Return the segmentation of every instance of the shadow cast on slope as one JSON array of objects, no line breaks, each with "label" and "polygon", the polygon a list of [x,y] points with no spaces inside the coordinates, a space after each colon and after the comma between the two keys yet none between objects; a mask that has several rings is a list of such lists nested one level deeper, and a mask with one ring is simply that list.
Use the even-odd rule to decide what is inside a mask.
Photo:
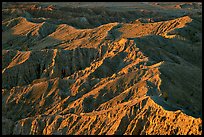
[{"label": "shadow cast on slope", "polygon": [[[70,50],[64,50],[57,47],[56,43],[61,43],[61,40],[55,39],[49,36],[44,37],[40,40],[43,40],[45,37],[47,41],[50,41],[50,45],[40,47],[40,49],[32,49],[33,47],[29,42],[29,41],[37,38],[34,36],[29,37],[25,36],[13,35],[12,32],[9,32],[10,39],[7,39],[7,41],[4,41],[3,48],[4,54],[4,58],[2,58],[4,69],[5,69],[2,74],[2,87],[9,89],[16,86],[21,86],[31,84],[34,80],[38,79],[47,78],[45,77],[51,78],[51,71],[53,70],[52,78],[57,77],[63,78],[71,75],[80,70],[82,70],[89,66],[90,66],[91,62],[97,58],[98,54],[98,50],[91,48],[77,48]],[[23,55],[31,51],[29,58],[21,64],[15,65],[13,67],[7,68],[8,66],[14,59],[16,57],[18,62],[23,59]],[[53,68],[50,70],[51,64],[53,64]],[[11,51],[13,54],[16,50],[15,55],[11,54]],[[17,56],[17,54],[20,55],[22,56]],[[39,46],[38,44],[34,46]]]},{"label": "shadow cast on slope", "polygon": [[191,49],[193,45],[190,44],[186,41],[174,39],[165,39],[160,36],[150,35],[152,36],[147,36],[139,38],[132,38],[136,43],[139,48],[149,59],[150,64],[157,63],[164,60],[164,64],[161,65],[159,69],[161,73],[160,77],[162,81],[160,88],[162,92],[166,92],[168,96],[167,102],[162,96],[162,98],[157,95],[152,97],[153,100],[167,110],[173,111],[180,110],[184,113],[191,116],[198,118],[198,117],[202,118],[202,105],[201,103],[202,99],[201,94],[202,96],[202,88],[201,84],[202,80],[200,73],[202,72],[195,61],[192,64],[194,57],[198,55],[195,52],[192,56],[193,60],[188,58],[190,51],[192,55]]}]

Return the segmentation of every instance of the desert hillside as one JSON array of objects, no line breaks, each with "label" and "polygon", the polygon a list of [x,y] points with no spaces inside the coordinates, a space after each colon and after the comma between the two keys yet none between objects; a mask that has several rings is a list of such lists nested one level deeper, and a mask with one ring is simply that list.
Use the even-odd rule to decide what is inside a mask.
[{"label": "desert hillside", "polygon": [[96,2],[41,2],[3,2],[2,7],[2,128],[3,134],[24,135],[32,134],[37,135],[202,135],[202,3],[178,2],[157,3],[153,2],[136,2],[132,3]]}]

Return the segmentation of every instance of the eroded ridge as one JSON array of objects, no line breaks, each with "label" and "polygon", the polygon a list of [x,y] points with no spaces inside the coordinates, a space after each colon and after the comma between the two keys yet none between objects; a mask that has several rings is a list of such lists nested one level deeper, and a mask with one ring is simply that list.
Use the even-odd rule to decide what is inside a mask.
[{"label": "eroded ridge", "polygon": [[[48,18],[38,17],[33,12],[38,11],[42,16],[45,11],[49,13],[50,19],[56,18],[59,13],[57,7],[52,6],[42,7],[41,12],[39,6],[25,5],[25,9],[19,10],[20,4],[15,7],[8,7],[2,11],[7,13],[18,11],[18,14],[9,18],[5,15],[2,21],[2,126],[3,134],[11,134],[58,135],[158,135],[189,135],[193,134],[198,135],[202,135],[202,90],[201,81],[202,57],[201,48],[202,39],[200,36],[202,33],[200,28],[201,22],[198,15],[187,15],[176,18],[156,21],[144,22],[140,19],[134,21],[129,23],[119,22],[108,23],[90,28],[80,29],[67,24],[51,22]],[[103,14],[110,14],[110,16],[117,11],[107,11]],[[174,7],[182,9],[184,5],[181,4]],[[92,9],[88,11],[81,9],[92,14]],[[64,6],[61,10],[66,10]],[[86,21],[85,17],[82,21]]]}]

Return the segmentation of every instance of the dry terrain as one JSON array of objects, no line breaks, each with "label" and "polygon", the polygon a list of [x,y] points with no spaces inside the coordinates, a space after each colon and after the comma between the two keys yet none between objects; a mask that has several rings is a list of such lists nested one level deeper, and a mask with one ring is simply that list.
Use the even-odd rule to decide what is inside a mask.
[{"label": "dry terrain", "polygon": [[202,3],[182,2],[137,2],[133,3],[95,2],[91,3],[87,2],[46,2],[42,3],[38,2],[29,3],[6,2],[2,4],[2,128],[3,134],[26,135],[30,134],[41,135],[176,135],[202,135]]}]

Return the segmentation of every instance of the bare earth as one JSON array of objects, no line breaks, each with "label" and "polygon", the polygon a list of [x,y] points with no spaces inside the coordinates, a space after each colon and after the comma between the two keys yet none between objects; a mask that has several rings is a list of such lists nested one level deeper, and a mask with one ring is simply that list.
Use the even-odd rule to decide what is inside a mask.
[{"label": "bare earth", "polygon": [[202,135],[202,4],[194,2],[169,2],[165,3],[153,2],[118,3],[96,2],[91,3],[85,2],[56,3],[52,2],[8,3],[4,2],[2,6],[2,128],[3,134],[65,135],[188,135]]}]

